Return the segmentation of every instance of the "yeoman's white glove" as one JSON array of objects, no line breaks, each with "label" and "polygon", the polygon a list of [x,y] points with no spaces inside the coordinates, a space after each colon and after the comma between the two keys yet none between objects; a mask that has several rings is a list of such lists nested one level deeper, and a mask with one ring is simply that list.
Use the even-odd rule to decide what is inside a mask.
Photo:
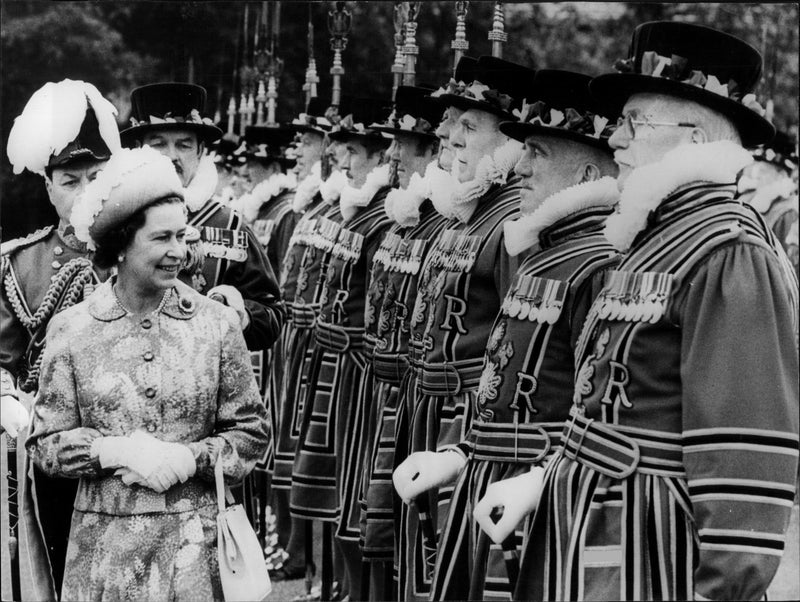
[{"label": "yeoman's white glove", "polygon": [[428,451],[411,453],[395,470],[392,477],[395,489],[400,497],[406,504],[410,504],[418,495],[432,488],[448,484],[455,480],[467,461],[459,452],[448,450],[440,452],[432,452]]},{"label": "yeoman's white glove", "polygon": [[240,320],[241,329],[244,331],[250,323],[249,315],[245,307],[243,298],[241,294],[235,287],[228,285],[218,285],[207,292],[207,296],[224,304],[235,310]]},{"label": "yeoman's white glove", "polygon": [[[479,525],[496,544],[501,544],[527,516],[536,509],[541,495],[544,469],[535,465],[529,472],[504,480],[493,483],[487,489],[485,494],[475,507],[473,511],[473,516]],[[495,523],[491,515],[495,508],[503,508],[502,517]]]},{"label": "yeoman's white glove", "polygon": [[11,395],[3,395],[0,399],[0,425],[12,438],[16,438],[20,432],[28,426],[30,417],[28,412],[24,405]]}]

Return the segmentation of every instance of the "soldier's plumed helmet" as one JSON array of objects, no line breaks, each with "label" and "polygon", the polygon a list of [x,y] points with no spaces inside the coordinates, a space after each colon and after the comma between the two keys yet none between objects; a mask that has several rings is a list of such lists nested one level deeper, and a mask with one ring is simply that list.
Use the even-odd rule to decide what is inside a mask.
[{"label": "soldier's plumed helmet", "polygon": [[678,22],[659,21],[641,24],[634,31],[628,58],[617,62],[615,66],[618,72],[598,76],[590,84],[590,89],[608,114],[619,113],[631,95],[639,93],[657,93],[693,101],[725,116],[736,126],[745,146],[753,146],[769,141],[774,135],[774,127],[764,116],[765,112],[752,93],[759,80],[762,68],[762,58],[759,52],[745,41],[723,32],[703,26]]},{"label": "soldier's plumed helmet", "polygon": [[33,94],[21,113],[15,120],[10,132],[6,150],[15,174],[19,174],[25,169],[45,176],[54,168],[89,160],[105,160],[121,146],[116,120],[117,110],[93,85],[83,81],[66,79],[57,83],[49,82]]}]

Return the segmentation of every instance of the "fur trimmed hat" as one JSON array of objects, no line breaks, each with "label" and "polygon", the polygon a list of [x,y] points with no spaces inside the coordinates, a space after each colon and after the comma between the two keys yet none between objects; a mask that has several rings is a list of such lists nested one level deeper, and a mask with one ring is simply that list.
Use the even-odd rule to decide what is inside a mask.
[{"label": "fur trimmed hat", "polygon": [[87,244],[90,249],[95,249],[95,241],[108,231],[122,224],[136,212],[161,199],[172,196],[183,199],[183,188],[179,177],[170,159],[151,147],[146,146],[135,149],[123,149],[113,154],[102,170],[97,175],[96,179],[89,183],[81,196],[73,206],[70,221],[74,228],[76,237]]}]

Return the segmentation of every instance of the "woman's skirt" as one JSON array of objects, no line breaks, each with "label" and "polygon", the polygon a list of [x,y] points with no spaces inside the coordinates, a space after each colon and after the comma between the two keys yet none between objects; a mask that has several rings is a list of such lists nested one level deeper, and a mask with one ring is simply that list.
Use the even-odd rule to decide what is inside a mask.
[{"label": "woman's skirt", "polygon": [[223,600],[217,557],[217,506],[211,505],[189,511],[170,514],[144,514],[121,516],[74,510],[61,600],[70,601],[121,600],[176,601]]}]

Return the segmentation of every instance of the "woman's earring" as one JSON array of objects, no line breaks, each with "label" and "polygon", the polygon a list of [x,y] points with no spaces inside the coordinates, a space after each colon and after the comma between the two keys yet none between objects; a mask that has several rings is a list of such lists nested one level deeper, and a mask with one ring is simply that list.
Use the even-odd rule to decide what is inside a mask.
[{"label": "woman's earring", "polygon": [[118,263],[120,263],[124,262],[125,257],[123,254],[119,254],[117,258],[118,259]]}]

